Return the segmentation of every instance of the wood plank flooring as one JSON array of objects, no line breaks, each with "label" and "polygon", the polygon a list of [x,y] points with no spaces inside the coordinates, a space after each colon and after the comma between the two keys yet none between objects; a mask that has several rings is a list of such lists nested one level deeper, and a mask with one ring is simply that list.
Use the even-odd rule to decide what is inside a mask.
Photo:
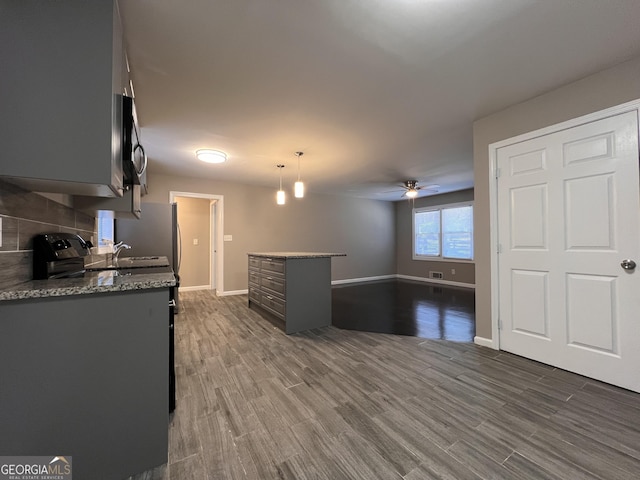
[{"label": "wood plank flooring", "polygon": [[332,324],[342,329],[415,336],[425,338],[472,342],[475,335],[475,293],[473,289],[456,287],[443,286],[401,279],[390,279],[377,281],[336,286],[332,287]]},{"label": "wood plank flooring", "polygon": [[303,479],[407,479],[638,479],[640,470],[640,395],[502,352],[466,343],[328,328],[287,336],[246,306],[247,296],[217,297],[209,291],[181,293],[183,311],[176,318],[177,411],[171,416],[169,464],[136,476],[133,480]]}]

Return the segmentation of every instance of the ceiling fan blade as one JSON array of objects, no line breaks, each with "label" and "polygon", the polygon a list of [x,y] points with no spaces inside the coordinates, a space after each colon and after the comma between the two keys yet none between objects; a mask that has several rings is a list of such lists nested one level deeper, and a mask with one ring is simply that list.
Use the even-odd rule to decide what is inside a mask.
[{"label": "ceiling fan blade", "polygon": [[396,189],[394,190],[385,191],[381,192],[377,192],[376,194],[380,194],[379,195],[391,193],[401,192],[404,190]]}]

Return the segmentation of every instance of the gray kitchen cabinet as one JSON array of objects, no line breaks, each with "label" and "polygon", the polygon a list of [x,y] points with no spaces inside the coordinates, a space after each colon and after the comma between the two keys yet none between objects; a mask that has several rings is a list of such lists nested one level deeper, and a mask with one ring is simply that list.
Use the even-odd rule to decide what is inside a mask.
[{"label": "gray kitchen cabinet", "polygon": [[169,315],[169,288],[159,288],[115,293],[76,295],[0,302],[0,426],[0,451],[4,455],[64,455],[73,457],[73,479],[122,479],[166,462],[168,449],[169,336],[167,330]]},{"label": "gray kitchen cabinet", "polygon": [[2,150],[0,174],[6,180],[33,191],[56,192],[81,195],[118,196],[123,195],[123,175],[121,153],[122,95],[128,82],[121,23],[117,3],[113,0],[66,0],[62,1],[22,0],[2,3],[0,19],[0,43],[3,47],[0,81],[0,143]]},{"label": "gray kitchen cabinet", "polygon": [[273,320],[289,334],[305,330],[331,325],[331,257],[345,255],[330,253],[279,252],[270,253],[250,253],[248,259],[248,304],[250,308],[257,308],[264,312],[268,318]]},{"label": "gray kitchen cabinet", "polygon": [[122,197],[110,198],[87,196],[73,196],[73,202],[74,208],[88,213],[95,216],[98,211],[102,210],[113,211],[115,218],[120,218],[139,219],[141,215],[141,194],[143,187],[142,185],[129,185],[125,191]]}]

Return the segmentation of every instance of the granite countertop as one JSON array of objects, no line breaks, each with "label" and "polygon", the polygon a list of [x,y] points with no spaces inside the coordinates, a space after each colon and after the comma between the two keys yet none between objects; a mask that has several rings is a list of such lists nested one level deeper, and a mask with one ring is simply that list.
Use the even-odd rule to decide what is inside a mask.
[{"label": "granite countertop", "polygon": [[141,268],[165,266],[169,266],[170,264],[166,256],[148,256],[122,257],[114,259],[112,255],[99,255],[95,256],[89,256],[85,257],[85,268],[88,270],[104,270],[128,268]]},{"label": "granite countertop", "polygon": [[119,292],[160,288],[175,287],[176,281],[173,272],[157,273],[142,273],[133,275],[128,272],[121,272],[113,270],[104,270],[106,271],[87,272],[81,277],[61,279],[37,280],[30,281],[0,290],[0,301],[79,295],[98,293]]},{"label": "granite countertop", "polygon": [[316,258],[324,258],[331,257],[346,256],[346,253],[334,253],[312,252],[252,252],[247,255],[262,257],[278,258],[287,259],[293,259]]}]

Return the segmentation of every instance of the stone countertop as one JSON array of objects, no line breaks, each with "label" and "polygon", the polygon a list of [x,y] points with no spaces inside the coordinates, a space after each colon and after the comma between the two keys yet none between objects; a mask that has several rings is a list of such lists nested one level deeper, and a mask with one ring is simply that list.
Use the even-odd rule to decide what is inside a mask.
[{"label": "stone countertop", "polygon": [[19,284],[8,288],[0,289],[0,301],[17,300],[51,297],[56,297],[91,294],[96,293],[122,292],[129,291],[171,287],[177,285],[173,272],[132,274],[119,272],[114,270],[96,272],[87,272],[80,277],[61,279],[35,280]]},{"label": "stone countertop", "polygon": [[320,258],[324,258],[333,257],[346,256],[346,253],[334,253],[312,252],[251,252],[247,254],[251,256],[275,258],[288,259]]},{"label": "stone countertop", "polygon": [[104,270],[128,268],[143,268],[152,267],[169,266],[170,264],[166,256],[121,257],[113,260],[113,256],[109,254],[110,255],[102,255],[85,257],[85,268],[88,270]]}]

